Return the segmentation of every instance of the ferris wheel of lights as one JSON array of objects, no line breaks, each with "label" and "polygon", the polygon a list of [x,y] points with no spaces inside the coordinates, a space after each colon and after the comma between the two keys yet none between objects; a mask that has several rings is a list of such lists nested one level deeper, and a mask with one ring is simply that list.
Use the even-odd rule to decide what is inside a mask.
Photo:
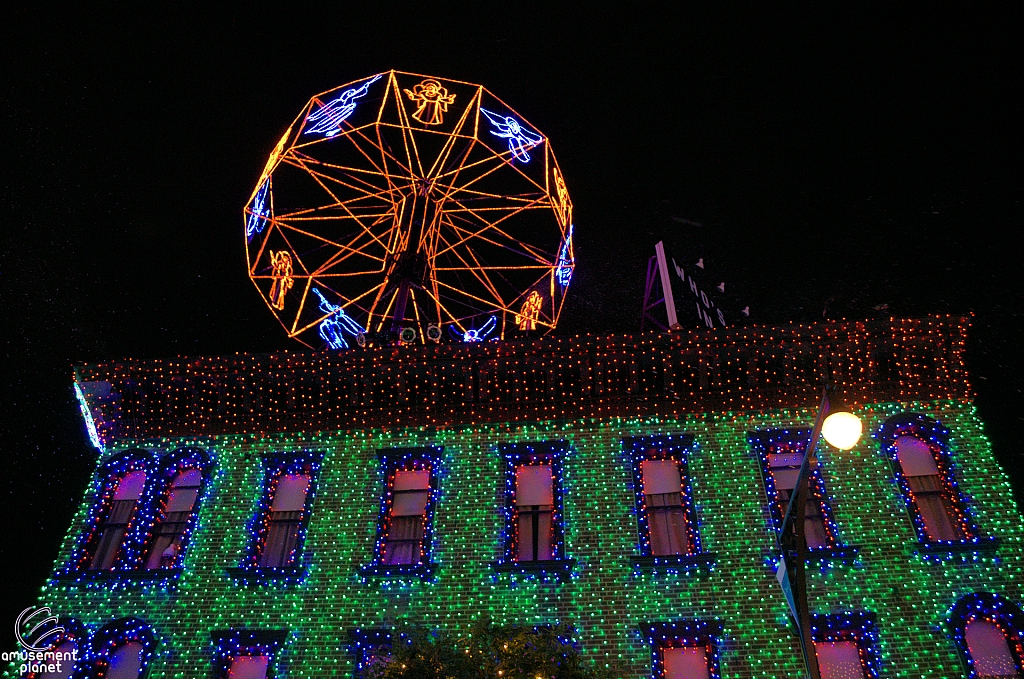
[{"label": "ferris wheel of lights", "polygon": [[243,212],[249,276],[289,335],[314,348],[343,349],[368,339],[382,342],[477,341],[549,331],[556,326],[575,265],[571,198],[547,138],[506,104],[479,85],[391,70],[314,96],[277,143]]}]

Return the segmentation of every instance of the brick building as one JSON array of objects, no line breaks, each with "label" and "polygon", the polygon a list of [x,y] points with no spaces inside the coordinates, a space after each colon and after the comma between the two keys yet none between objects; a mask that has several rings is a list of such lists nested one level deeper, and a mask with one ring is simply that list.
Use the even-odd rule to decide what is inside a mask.
[{"label": "brick building", "polygon": [[799,645],[777,577],[777,527],[790,491],[794,453],[809,434],[822,382],[834,383],[864,422],[866,436],[848,453],[820,446],[806,525],[813,560],[809,593],[817,652],[829,677],[930,677],[1023,676],[1024,526],[973,406],[963,359],[966,318],[931,318],[763,327],[659,335],[550,337],[541,340],[119,362],[76,367],[74,378],[99,451],[96,473],[41,597],[67,628],[58,648],[79,651],[78,672],[111,677],[282,677],[347,676],[404,621],[460,632],[485,615],[499,623],[572,624],[586,658],[623,667],[628,677],[803,677]]}]

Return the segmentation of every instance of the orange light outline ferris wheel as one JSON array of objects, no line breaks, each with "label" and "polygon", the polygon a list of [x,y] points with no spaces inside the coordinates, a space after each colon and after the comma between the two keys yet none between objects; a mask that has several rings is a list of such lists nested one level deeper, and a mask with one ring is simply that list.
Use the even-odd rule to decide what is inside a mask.
[{"label": "orange light outline ferris wheel", "polygon": [[289,335],[314,348],[344,348],[367,337],[388,341],[477,340],[551,331],[557,324],[575,264],[571,199],[548,139],[529,122],[480,85],[391,70],[314,96],[277,143],[245,208],[243,219],[249,276]]}]

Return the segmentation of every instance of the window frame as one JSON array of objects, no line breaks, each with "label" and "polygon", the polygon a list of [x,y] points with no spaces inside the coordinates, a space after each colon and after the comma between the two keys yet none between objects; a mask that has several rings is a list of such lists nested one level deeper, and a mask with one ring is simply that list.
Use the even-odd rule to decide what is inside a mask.
[{"label": "window frame", "polygon": [[[695,438],[688,434],[665,434],[661,435],[627,437],[622,439],[622,446],[627,451],[632,466],[634,505],[637,521],[637,547],[641,555],[634,560],[634,567],[643,570],[664,567],[670,570],[711,569],[716,555],[706,551],[702,540],[697,510],[692,491],[692,482],[687,459],[695,448]],[[642,463],[647,460],[673,460],[678,464],[681,483],[681,504],[687,528],[688,553],[675,555],[654,555],[650,531],[650,523],[643,486],[643,474]]]},{"label": "window frame", "polygon": [[[427,577],[433,574],[436,566],[432,561],[434,511],[439,497],[440,465],[444,449],[441,445],[424,447],[379,449],[377,454],[379,459],[379,471],[383,481],[383,490],[378,511],[376,536],[371,564],[360,569],[362,576],[404,576]],[[429,490],[424,515],[424,530],[421,549],[422,559],[418,564],[385,564],[384,557],[392,518],[391,511],[394,501],[394,485],[397,471],[414,471],[422,468],[429,465]]]},{"label": "window frame", "polygon": [[[87,659],[89,647],[91,641],[89,631],[78,619],[61,616],[58,624],[63,628],[63,632],[54,638],[50,640],[51,645],[49,650],[55,651],[64,643],[71,641],[75,643],[77,655],[71,665],[72,669],[70,676],[74,679],[82,676]],[[41,679],[45,673],[37,672],[28,672],[22,675],[17,675],[22,679]]]},{"label": "window frame", "polygon": [[80,663],[85,669],[81,675],[92,677],[102,677],[109,666],[110,659],[121,646],[133,642],[142,645],[141,660],[141,667],[137,677],[147,677],[149,664],[153,657],[158,641],[151,626],[143,620],[132,616],[115,620],[105,625],[90,636],[85,661]]},{"label": "window frame", "polygon": [[[548,573],[561,576],[570,573],[576,562],[566,556],[564,521],[564,497],[563,468],[564,458],[570,450],[569,442],[558,440],[501,444],[499,451],[505,463],[503,550],[502,557],[494,566],[496,572]],[[550,464],[552,476],[551,552],[552,558],[548,560],[522,561],[517,560],[517,516],[515,500],[517,466],[532,463],[539,465]]]},{"label": "window frame", "polygon": [[664,650],[669,648],[690,647],[704,647],[709,679],[720,679],[720,647],[723,630],[721,623],[717,621],[693,619],[670,622],[648,623],[641,628],[641,632],[646,638],[651,654],[651,674],[653,679],[665,679]]},{"label": "window frame", "polygon": [[[245,553],[238,567],[228,570],[230,574],[247,582],[268,584],[273,582],[288,583],[304,578],[306,554],[305,545],[310,518],[317,491],[323,453],[315,450],[285,453],[272,453],[261,456],[262,477],[259,494],[247,531],[248,540]],[[278,480],[285,475],[301,473],[309,474],[309,484],[306,494],[304,507],[299,519],[295,556],[288,565],[277,567],[260,566],[260,560],[269,535],[271,507]]]},{"label": "window frame", "polygon": [[[131,570],[141,551],[145,532],[151,524],[150,515],[155,482],[156,455],[150,451],[142,449],[129,449],[112,456],[100,466],[94,481],[95,493],[79,543],[64,574],[94,577],[107,577]],[[98,544],[102,537],[104,522],[110,516],[113,501],[120,480],[130,473],[143,471],[146,476],[142,492],[136,503],[134,512],[128,524],[112,566],[108,569],[94,569],[90,567]]]},{"label": "window frame", "polygon": [[[763,486],[773,529],[777,544],[781,546],[784,511],[780,508],[778,494],[771,471],[769,454],[773,454],[772,447],[780,443],[793,444],[806,447],[811,434],[809,429],[798,428],[796,429],[772,429],[748,433],[748,442],[758,457]],[[826,546],[814,548],[807,546],[809,557],[824,556],[845,552],[844,546],[839,537],[839,530],[835,520],[830,497],[822,471],[823,463],[819,454],[816,465],[809,470],[809,489],[811,493],[808,497],[808,501],[818,501],[827,542]]]},{"label": "window frame", "polygon": [[[949,431],[935,420],[923,414],[904,413],[885,420],[876,435],[883,452],[889,460],[903,502],[909,514],[920,544],[925,547],[941,548],[948,547],[983,547],[990,542],[980,538],[977,527],[966,509],[966,501],[958,486],[949,450]],[[916,501],[907,477],[903,472],[897,453],[896,439],[910,435],[927,444],[932,453],[944,492],[948,494],[949,504],[957,515],[948,517],[952,521],[959,521],[965,537],[955,541],[933,540],[929,537],[924,519]]]},{"label": "window frame", "polygon": [[[162,457],[160,461],[156,482],[159,492],[155,492],[147,514],[148,520],[147,531],[132,570],[151,573],[156,572],[172,572],[181,569],[209,485],[212,468],[212,459],[205,451],[195,448],[183,448]],[[200,473],[200,484],[190,513],[181,532],[179,549],[172,566],[150,569],[146,567],[150,551],[158,538],[157,530],[162,524],[163,507],[169,498],[173,482],[178,474],[197,469]]]},{"label": "window frame", "polygon": [[950,610],[947,619],[947,625],[959,656],[967,671],[967,679],[978,679],[966,638],[966,628],[971,618],[980,616],[992,621],[1004,631],[1009,651],[1015,663],[1018,674],[1024,675],[1024,611],[1018,604],[998,594],[987,592],[975,592],[961,597]]},{"label": "window frame", "polygon": [[276,679],[279,675],[279,666],[280,654],[288,637],[288,631],[284,629],[234,629],[230,630],[210,632],[213,644],[213,674],[216,679],[227,679],[232,661],[239,657],[252,656],[268,656],[269,660],[265,679]]},{"label": "window frame", "polygon": [[879,637],[874,613],[862,611],[853,611],[825,615],[819,614],[813,615],[811,620],[812,640],[815,644],[822,643],[852,642],[856,644],[866,679],[880,679],[880,662],[878,654]]}]

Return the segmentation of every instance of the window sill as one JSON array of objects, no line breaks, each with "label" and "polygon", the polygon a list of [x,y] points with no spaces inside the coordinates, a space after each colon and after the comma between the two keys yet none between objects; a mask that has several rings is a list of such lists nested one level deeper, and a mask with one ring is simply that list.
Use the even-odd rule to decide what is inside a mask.
[{"label": "window sill", "polygon": [[717,557],[715,553],[700,553],[691,555],[639,556],[633,558],[634,571],[647,574],[669,573],[676,574],[708,574],[714,568]]},{"label": "window sill", "polygon": [[576,559],[554,559],[550,560],[523,562],[496,562],[492,564],[493,570],[497,573],[540,575],[551,575],[561,578],[569,576],[576,564]]},{"label": "window sill", "polygon": [[428,578],[432,576],[437,566],[433,563],[426,563],[407,565],[389,565],[377,564],[360,568],[359,572],[362,577],[379,578]]},{"label": "window sill", "polygon": [[57,575],[55,579],[60,583],[117,583],[121,585],[131,583],[142,585],[160,585],[164,586],[176,582],[183,569],[179,568],[168,568],[164,569],[142,570],[87,570],[67,572]]},{"label": "window sill", "polygon": [[236,584],[249,585],[261,585],[284,586],[296,584],[304,580],[307,574],[306,568],[301,566],[275,568],[267,567],[245,568],[239,567],[226,569],[226,573]]},{"label": "window sill", "polygon": [[968,541],[954,542],[924,542],[916,545],[915,553],[928,557],[940,557],[971,554],[992,554],[996,552],[1000,544],[1000,540],[996,537],[986,537]]},{"label": "window sill", "polygon": [[808,550],[806,562],[812,564],[817,564],[823,566],[839,563],[848,565],[854,562],[859,552],[858,548],[847,545],[834,547]]}]

